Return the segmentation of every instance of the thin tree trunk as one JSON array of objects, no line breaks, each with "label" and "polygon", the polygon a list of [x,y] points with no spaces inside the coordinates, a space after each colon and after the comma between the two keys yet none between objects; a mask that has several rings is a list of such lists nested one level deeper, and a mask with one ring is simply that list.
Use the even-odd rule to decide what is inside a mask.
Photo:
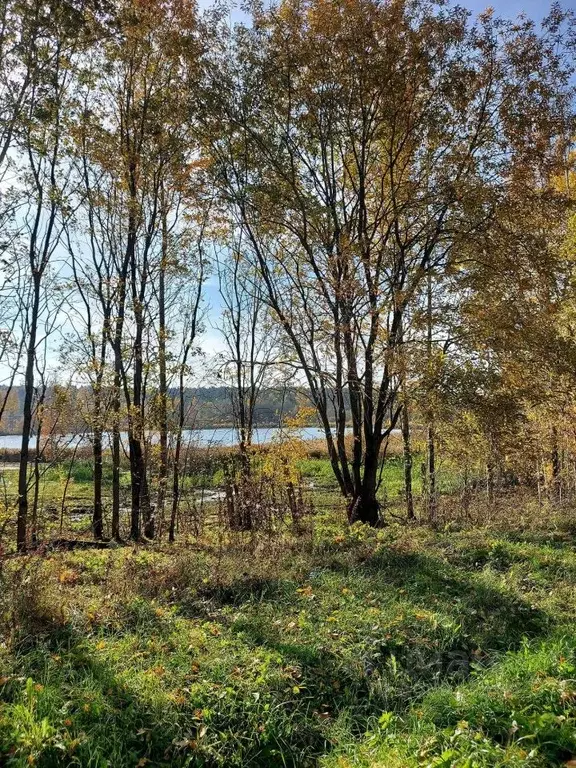
[{"label": "thin tree trunk", "polygon": [[130,463],[132,478],[132,488],[131,539],[139,539],[140,531],[140,515],[144,524],[144,535],[148,538],[153,538],[155,531],[155,522],[151,507],[147,479],[147,470],[144,452],[144,407],[143,384],[143,339],[144,321],[143,310],[140,297],[133,297],[136,331],[134,343],[133,412],[129,419],[130,423],[129,428]]},{"label": "thin tree trunk", "polygon": [[93,505],[93,516],[92,523],[93,535],[96,540],[101,540],[104,534],[103,525],[103,504],[102,499],[103,477],[103,431],[102,382],[106,358],[106,326],[109,318],[107,316],[100,341],[100,354],[99,367],[93,389],[94,398],[93,419],[93,456],[94,478]]},{"label": "thin tree trunk", "polygon": [[[121,457],[120,422],[121,388],[123,380],[122,347],[122,340],[124,327],[126,292],[126,282],[130,251],[128,244],[119,273],[119,283],[117,303],[117,316],[115,322],[113,338],[110,338],[114,359],[113,403],[112,401],[113,418],[112,457],[112,536],[115,540],[120,541],[120,479]],[[127,401],[128,410],[131,404]]]},{"label": "thin tree trunk", "polygon": [[172,475],[172,503],[169,530],[169,541],[174,542],[175,538],[177,518],[180,498],[180,469],[182,438],[186,413],[184,391],[185,374],[189,355],[196,336],[198,311],[200,304],[203,280],[203,261],[200,259],[200,271],[195,299],[190,320],[189,336],[183,338],[183,349],[179,372],[178,391],[179,395],[178,418]]},{"label": "thin tree trunk", "polygon": [[37,328],[40,302],[40,285],[41,275],[37,272],[33,275],[34,282],[33,299],[31,315],[24,384],[25,392],[23,407],[23,420],[18,482],[17,551],[26,552],[27,540],[28,494],[28,470],[29,450],[32,422],[32,407],[34,388],[34,370],[36,347]]},{"label": "thin tree trunk", "polygon": [[174,454],[172,493],[172,504],[168,539],[171,543],[175,541],[175,537],[176,521],[179,503],[180,489],[180,463],[181,447],[182,437],[180,428],[176,437],[176,442]]},{"label": "thin tree trunk", "polygon": [[100,541],[103,537],[103,516],[102,493],[103,468],[102,431],[99,427],[94,430],[93,445],[94,483],[93,502],[93,514],[92,525],[94,538]]},{"label": "thin tree trunk", "polygon": [[[436,455],[435,434],[434,415],[431,407],[429,403],[429,415],[427,433],[427,464],[428,518],[431,523],[435,523],[437,516],[436,471]],[[432,302],[433,298],[432,285],[432,274],[429,269],[427,277],[427,354],[429,369],[429,377],[431,374],[432,349],[433,333],[433,321]],[[429,385],[430,396],[432,395],[432,391]]]},{"label": "thin tree trunk", "polygon": [[488,502],[491,506],[494,501],[494,465],[492,459],[489,459],[487,466],[487,489]]},{"label": "thin tree trunk", "polygon": [[142,490],[141,465],[142,464],[141,445],[139,440],[135,439],[131,428],[129,428],[129,435],[128,439],[129,445],[130,466],[131,478],[131,506],[130,529],[130,539],[137,541],[140,537],[140,513]]},{"label": "thin tree trunk", "polygon": [[555,497],[561,496],[561,461],[558,443],[558,431],[556,426],[552,426],[552,449],[551,453],[553,486],[553,493]]},{"label": "thin tree trunk", "polygon": [[67,495],[78,448],[80,443],[78,441],[74,448],[70,463],[68,469],[66,480],[62,496],[60,516],[60,534],[62,534],[64,514],[65,512]]},{"label": "thin tree trunk", "polygon": [[185,417],[184,386],[184,371],[186,363],[187,349],[184,354],[184,358],[180,369],[179,382],[179,397],[178,420],[174,455],[172,485],[172,502],[169,532],[169,542],[175,542],[176,523],[180,496],[180,464],[182,441],[182,435]]},{"label": "thin tree trunk", "polygon": [[404,469],[404,476],[405,496],[407,515],[408,521],[413,521],[415,518],[412,483],[412,478],[413,458],[412,453],[409,411],[405,398],[402,413],[402,420],[401,425],[403,441]]},{"label": "thin tree trunk", "polygon": [[112,408],[113,412],[112,439],[112,511],[111,532],[113,540],[120,541],[120,468],[121,452],[120,429],[120,373],[115,360],[114,388]]},{"label": "thin tree trunk", "polygon": [[[40,467],[41,439],[43,422],[41,416],[37,421],[36,441],[34,463],[34,489],[30,531],[31,544],[34,546],[38,543],[38,509],[40,481]],[[41,409],[42,405],[40,402],[37,407]],[[42,396],[43,402],[45,389]]]},{"label": "thin tree trunk", "polygon": [[435,433],[434,423],[429,423],[427,433],[427,460],[428,490],[428,513],[430,522],[434,523],[436,521],[437,513],[436,469],[436,456]]},{"label": "thin tree trunk", "polygon": [[166,337],[167,333],[165,313],[165,274],[168,256],[168,239],[166,215],[163,209],[162,222],[162,257],[159,274],[159,292],[158,296],[159,312],[159,349],[158,353],[159,373],[159,432],[160,454],[159,481],[157,501],[157,515],[161,525],[163,527],[165,502],[168,478],[168,426],[167,403],[168,398],[166,360]]}]

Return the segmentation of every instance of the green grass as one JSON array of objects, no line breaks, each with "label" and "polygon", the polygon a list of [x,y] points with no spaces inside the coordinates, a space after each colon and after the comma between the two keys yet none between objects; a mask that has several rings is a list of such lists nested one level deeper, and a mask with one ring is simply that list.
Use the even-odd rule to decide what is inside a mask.
[{"label": "green grass", "polygon": [[[39,498],[39,508],[54,514],[40,515],[42,527],[40,536],[49,536],[59,528],[62,500],[66,488],[64,527],[79,531],[89,530],[89,517],[73,524],[68,522],[67,511],[90,506],[93,496],[93,467],[90,461],[80,459],[73,464],[72,471],[66,462],[49,466],[42,465]],[[330,463],[327,458],[307,458],[296,461],[298,471],[302,474],[303,484],[313,501],[321,508],[333,507],[341,502]],[[203,490],[208,493],[222,487],[225,481],[223,470],[217,467],[214,461],[201,457],[191,471],[181,479],[181,494],[198,494]],[[392,508],[403,511],[404,477],[403,461],[401,457],[390,456],[384,464],[379,495],[381,501]],[[451,494],[460,489],[461,477],[455,469],[440,465],[437,474],[437,484],[440,494]],[[17,498],[17,472],[13,470],[0,471],[0,506],[6,497],[10,506],[15,506]],[[422,494],[421,455],[414,454],[413,489],[415,496]],[[104,506],[108,509],[111,505],[111,467],[105,461],[103,483]],[[121,472],[121,490],[124,497],[123,506],[129,506],[130,475],[126,469]],[[0,511],[0,526],[6,513]]]},{"label": "green grass", "polygon": [[[391,503],[404,496],[404,464],[402,456],[391,456],[385,462],[381,476],[380,496]],[[334,475],[328,459],[308,458],[297,461],[297,465],[304,478],[311,480],[314,484],[320,487],[335,487]],[[437,472],[438,492],[443,493],[451,493],[461,488],[462,480],[461,474],[454,467],[439,465]],[[422,464],[424,456],[416,453],[413,458],[413,492],[418,495],[422,492]]]},{"label": "green grass", "polygon": [[450,533],[394,526],[379,532],[357,527],[343,532],[341,522],[329,517],[317,521],[313,540],[263,540],[235,537],[222,544],[208,541],[189,546],[55,554],[15,559],[4,565],[0,609],[4,642],[0,643],[0,755],[7,766],[316,766],[327,768],[351,766],[556,766],[576,755],[576,638],[576,556],[570,534],[471,532]]}]

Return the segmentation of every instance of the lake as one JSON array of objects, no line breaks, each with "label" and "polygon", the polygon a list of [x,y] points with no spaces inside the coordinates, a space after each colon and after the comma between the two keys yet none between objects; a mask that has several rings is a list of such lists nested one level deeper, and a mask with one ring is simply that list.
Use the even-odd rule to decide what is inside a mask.
[{"label": "lake", "polygon": [[[222,446],[227,447],[236,445],[238,441],[236,431],[232,428],[213,428],[209,429],[184,430],[184,443],[203,447],[214,446]],[[274,427],[255,429],[253,439],[254,444],[262,444],[270,442],[279,436],[281,429]],[[78,445],[89,445],[89,438],[73,435],[60,435],[55,438],[61,446],[74,447]],[[21,436],[17,435],[0,436],[0,449],[16,450],[20,449]],[[324,433],[322,429],[313,427],[305,427],[298,430],[299,437],[306,440],[324,439]],[[122,433],[123,442],[127,440],[127,433]],[[154,435],[153,442],[157,442],[158,436]],[[32,448],[36,438],[32,438]]]}]

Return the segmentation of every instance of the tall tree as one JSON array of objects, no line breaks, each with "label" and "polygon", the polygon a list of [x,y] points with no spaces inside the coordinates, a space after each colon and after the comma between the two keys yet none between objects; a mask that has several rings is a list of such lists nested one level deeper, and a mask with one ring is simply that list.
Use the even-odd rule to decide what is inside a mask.
[{"label": "tall tree", "polygon": [[114,363],[114,390],[113,409],[116,416],[113,432],[114,508],[119,506],[120,420],[120,392],[125,396],[131,479],[131,539],[139,538],[143,520],[145,536],[154,536],[155,523],[146,464],[145,419],[146,336],[150,321],[148,310],[152,295],[151,276],[162,261],[162,223],[165,218],[163,190],[173,181],[178,164],[185,166],[190,160],[189,136],[185,116],[188,103],[185,86],[192,74],[199,51],[197,14],[194,6],[184,2],[142,4],[128,0],[117,7],[114,19],[115,33],[107,43],[101,85],[108,101],[100,129],[106,136],[107,155],[101,155],[101,162],[111,176],[122,199],[123,213],[122,250],[117,253],[114,272],[117,285],[110,334]]},{"label": "tall tree", "polygon": [[15,139],[20,154],[27,201],[23,213],[22,237],[25,241],[26,262],[30,283],[30,299],[26,306],[24,392],[22,437],[18,483],[17,548],[22,551],[26,549],[28,512],[28,471],[29,445],[32,425],[35,372],[37,349],[42,340],[38,337],[39,325],[43,311],[47,311],[50,295],[43,292],[45,276],[60,240],[63,221],[70,213],[67,203],[69,168],[65,161],[66,128],[75,58],[86,40],[83,6],[59,0],[43,5],[38,10],[44,21],[42,34],[36,41],[38,59],[42,62],[42,66],[35,69],[30,83],[25,115],[20,115]]},{"label": "tall tree", "polygon": [[[204,97],[206,142],[221,197],[249,238],[253,262],[262,274],[268,302],[291,343],[323,427],[334,475],[348,501],[349,521],[380,522],[380,467],[387,440],[400,415],[398,362],[402,328],[430,273],[442,275],[454,268],[461,246],[487,230],[504,200],[533,198],[535,180],[558,159],[557,139],[564,134],[569,101],[565,62],[559,44],[563,16],[556,8],[539,33],[528,19],[508,24],[487,12],[473,25],[466,10],[418,2],[380,2],[376,0],[286,0],[270,11],[254,6],[252,28],[240,27],[223,47]],[[345,440],[348,399],[353,440],[350,451]]]}]

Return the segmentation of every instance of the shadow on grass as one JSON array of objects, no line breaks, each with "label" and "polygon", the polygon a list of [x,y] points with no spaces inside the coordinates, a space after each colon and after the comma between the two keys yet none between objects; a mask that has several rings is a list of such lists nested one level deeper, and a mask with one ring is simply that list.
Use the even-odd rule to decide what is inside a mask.
[{"label": "shadow on grass", "polygon": [[[395,596],[412,602],[414,606],[432,610],[449,616],[459,622],[471,648],[487,651],[501,651],[517,648],[525,638],[540,636],[550,629],[553,619],[523,597],[489,583],[473,569],[463,569],[436,558],[415,553],[403,553],[393,549],[385,549],[353,565],[334,559],[324,567],[310,574],[316,576],[329,572],[342,576],[343,586],[347,586],[356,573],[361,579],[364,591],[380,595],[387,600]],[[225,586],[204,588],[198,597],[184,606],[185,616],[201,616],[212,610],[227,606],[240,606],[248,601],[263,604],[293,599],[296,584],[285,580],[248,578]]]},{"label": "shadow on grass", "polygon": [[[270,618],[274,609],[291,616],[302,607],[293,580],[242,578],[224,587],[204,588],[199,596],[181,605],[181,618],[215,618],[235,642],[275,652],[284,683],[266,688],[270,708],[258,710],[262,731],[254,725],[251,694],[240,687],[232,710],[224,711],[217,688],[208,686],[179,704],[139,696],[93,652],[93,645],[71,627],[60,628],[35,646],[22,650],[22,675],[45,681],[50,691],[50,712],[64,712],[74,723],[71,733],[80,740],[74,750],[75,763],[87,766],[182,765],[200,766],[235,765],[262,767],[315,765],[316,758],[331,748],[337,716],[345,715],[349,735],[360,735],[384,709],[404,711],[418,698],[435,686],[465,679],[475,664],[493,662],[501,651],[518,648],[524,639],[542,635],[551,627],[552,619],[518,596],[472,572],[433,557],[389,548],[352,565],[333,556],[308,576],[315,588],[340,590],[353,585],[356,591],[402,608],[407,615],[421,608],[451,619],[451,631],[433,636],[431,625],[406,624],[393,631],[365,622],[365,635],[344,647],[336,631],[290,638]],[[72,758],[52,749],[36,765],[48,767],[69,765]],[[198,706],[210,708],[213,719],[206,734],[195,712]],[[138,629],[139,613],[133,625],[129,620],[124,631],[156,633],[153,626]],[[229,613],[217,615],[224,606],[243,606],[240,620]],[[198,750],[200,740],[214,739],[209,748]],[[203,675],[210,680],[209,662]],[[309,611],[321,611],[312,602]],[[235,653],[232,642],[226,653]]]},{"label": "shadow on grass", "polygon": [[363,562],[362,570],[373,578],[375,583],[404,590],[415,603],[448,614],[461,623],[464,634],[469,637],[472,645],[485,651],[501,651],[516,649],[524,639],[540,636],[550,629],[553,622],[552,618],[523,597],[514,594],[510,591],[490,584],[479,574],[457,568],[433,557],[410,553],[399,553],[393,550],[385,550]]},{"label": "shadow on grass", "polygon": [[[38,643],[21,647],[19,675],[1,689],[0,705],[7,706],[0,718],[0,765],[11,765],[2,758],[17,760],[16,735],[23,735],[17,714],[11,718],[10,705],[20,702],[28,712],[25,717],[29,735],[46,718],[59,733],[57,746],[51,746],[49,734],[42,745],[37,741],[34,764],[42,768],[61,768],[72,765],[119,768],[185,766],[208,768],[219,766],[251,766],[255,768],[303,768],[316,764],[315,756],[325,752],[326,742],[320,728],[303,713],[291,713],[293,730],[280,728],[276,738],[274,733],[261,733],[250,718],[248,700],[245,714],[241,699],[235,702],[232,710],[219,711],[219,697],[211,687],[172,704],[162,697],[156,701],[138,693],[103,660],[98,659],[84,637],[69,626],[64,626],[43,637]],[[2,753],[2,743],[7,739],[2,730],[12,725],[14,749]],[[35,701],[31,703],[24,694],[26,677],[34,679]],[[28,752],[23,752],[16,764],[25,766]],[[290,701],[279,701],[274,709],[284,705],[289,716]],[[203,720],[202,711],[211,711],[209,719]]]},{"label": "shadow on grass", "polygon": [[432,688],[444,684],[455,684],[467,678],[472,670],[493,664],[504,651],[518,649],[524,640],[545,635],[553,623],[550,617],[523,598],[484,580],[481,574],[466,571],[429,556],[386,549],[353,566],[335,560],[328,566],[316,572],[315,579],[327,573],[342,579],[341,584],[327,583],[338,591],[343,587],[353,585],[355,576],[362,591],[388,602],[394,598],[407,613],[425,610],[450,619],[455,629],[431,638],[426,636],[434,632],[430,626],[409,624],[390,630],[366,623],[365,635],[358,644],[358,651],[343,662],[337,636],[330,644],[327,637],[306,636],[288,642],[281,629],[270,622],[270,612],[279,601],[284,601],[287,608],[298,609],[298,603],[293,602],[296,584],[279,580],[247,580],[221,588],[204,590],[203,604],[216,607],[249,605],[241,619],[230,622],[230,631],[255,648],[261,646],[276,652],[298,671],[298,683],[309,697],[314,712],[333,717],[346,710],[352,714],[352,733],[363,732],[371,718],[386,709],[403,710]]},{"label": "shadow on grass", "polygon": [[[133,766],[152,759],[155,765],[168,765],[165,756],[178,732],[177,725],[167,722],[159,722],[158,713],[148,708],[123,684],[106,664],[97,660],[83,638],[69,627],[62,627],[26,653],[20,652],[19,678],[4,687],[1,697],[7,706],[20,700],[29,711],[25,725],[31,734],[44,717],[59,732],[58,745],[52,745],[49,731],[42,742],[36,744],[37,754],[33,764],[46,768],[71,765],[94,766]],[[5,726],[12,724],[15,750],[19,746],[17,737],[27,740],[27,732],[18,721],[16,710],[4,709]],[[22,680],[28,677],[43,683],[34,703],[22,696]],[[26,757],[22,752],[21,765],[25,764]]]}]

